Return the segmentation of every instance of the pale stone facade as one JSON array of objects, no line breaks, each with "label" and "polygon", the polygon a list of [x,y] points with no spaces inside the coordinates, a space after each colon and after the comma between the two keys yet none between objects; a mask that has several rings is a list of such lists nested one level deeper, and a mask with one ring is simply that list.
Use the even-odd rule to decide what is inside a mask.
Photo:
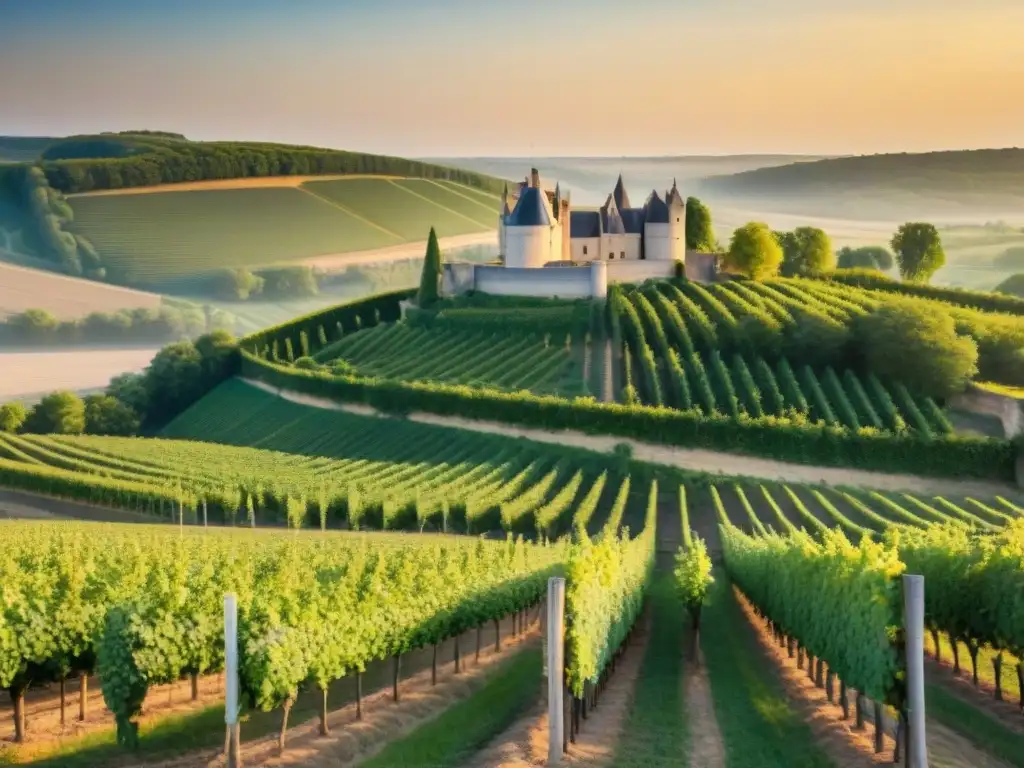
[{"label": "pale stone facade", "polygon": [[556,263],[574,263],[649,260],[654,261],[685,262],[685,203],[675,184],[662,196],[653,190],[641,208],[632,207],[620,176],[614,190],[599,210],[572,210],[568,195],[563,195],[557,185],[553,191],[544,188],[537,170],[532,168],[531,175],[521,182],[514,197],[505,189],[498,219],[499,246],[506,266],[516,268],[534,268]]}]

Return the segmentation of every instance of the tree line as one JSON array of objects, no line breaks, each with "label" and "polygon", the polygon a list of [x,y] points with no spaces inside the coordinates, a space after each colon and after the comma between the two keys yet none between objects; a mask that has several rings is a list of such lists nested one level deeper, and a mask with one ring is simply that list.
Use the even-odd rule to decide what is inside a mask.
[{"label": "tree line", "polygon": [[50,186],[44,173],[39,166],[18,166],[5,179],[23,209],[27,212],[31,233],[39,244],[44,258],[55,263],[67,274],[101,280],[107,275],[96,249],[88,239],[70,230],[74,217],[73,211],[61,193]]},{"label": "tree line", "polygon": [[94,312],[80,319],[61,320],[44,309],[31,309],[8,317],[0,323],[0,346],[51,346],[89,344],[161,343],[184,338],[193,338],[213,330],[237,331],[238,322],[236,317],[221,310],[193,305],[175,306],[164,305],[156,309],[149,308],[125,309],[110,313]]},{"label": "tree line", "polygon": [[160,350],[143,373],[121,375],[112,379],[105,391],[82,398],[70,391],[57,391],[47,395],[31,409],[16,401],[0,404],[0,432],[43,434],[83,434],[129,435],[159,429],[217,385],[233,375],[238,363],[236,339],[229,332],[218,330],[191,341],[174,342]]},{"label": "tree line", "polygon": [[403,158],[320,148],[264,143],[230,142],[190,142],[152,135],[92,136],[75,137],[49,146],[43,154],[43,168],[51,186],[64,193],[72,193],[207,180],[288,175],[358,174],[389,175],[450,180],[495,193],[501,192],[502,181],[484,174]]}]

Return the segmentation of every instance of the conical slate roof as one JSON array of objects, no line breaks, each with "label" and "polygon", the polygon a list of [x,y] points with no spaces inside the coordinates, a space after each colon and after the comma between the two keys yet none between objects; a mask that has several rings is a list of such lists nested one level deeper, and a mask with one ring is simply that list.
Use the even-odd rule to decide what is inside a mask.
[{"label": "conical slate roof", "polygon": [[551,226],[551,219],[541,189],[534,187],[525,187],[522,191],[514,209],[505,223],[509,226]]},{"label": "conical slate roof", "polygon": [[685,203],[677,187],[676,179],[673,179],[673,186],[666,196],[666,203],[669,207],[678,206],[685,206]]},{"label": "conical slate roof", "polygon": [[622,175],[620,174],[613,192],[613,196],[617,207],[620,210],[628,209],[632,207],[625,189]]},{"label": "conical slate roof", "polygon": [[625,234],[625,227],[613,194],[609,196],[604,206],[600,209],[603,231],[608,234]]},{"label": "conical slate roof", "polygon": [[648,198],[645,204],[645,208],[646,214],[645,219],[647,223],[669,223],[669,212],[668,207],[658,194],[656,190],[652,190],[651,194]]}]

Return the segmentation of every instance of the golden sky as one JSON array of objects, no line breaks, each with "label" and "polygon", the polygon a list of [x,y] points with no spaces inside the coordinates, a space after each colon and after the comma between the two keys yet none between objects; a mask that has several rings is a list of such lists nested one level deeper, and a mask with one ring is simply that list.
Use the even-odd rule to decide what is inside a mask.
[{"label": "golden sky", "polygon": [[42,0],[18,11],[0,1],[0,134],[54,134],[135,128],[178,130],[193,138],[265,139],[411,155],[629,155],[756,153],[860,153],[1024,145],[1024,0],[717,0],[634,0],[630,2],[442,0],[430,5],[403,0],[296,0],[292,3],[181,0],[172,19],[123,0],[94,0],[87,10],[67,0]]}]

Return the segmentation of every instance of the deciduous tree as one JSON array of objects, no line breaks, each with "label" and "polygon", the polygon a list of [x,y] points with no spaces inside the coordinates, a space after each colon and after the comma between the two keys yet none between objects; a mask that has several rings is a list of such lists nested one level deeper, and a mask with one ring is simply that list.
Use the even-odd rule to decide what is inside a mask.
[{"label": "deciduous tree", "polygon": [[85,428],[85,405],[81,398],[69,391],[56,391],[44,397],[31,411],[26,418],[23,428],[25,432],[40,434],[56,433],[61,434],[81,434]]},{"label": "deciduous tree", "polygon": [[16,433],[25,422],[27,415],[27,410],[22,402],[14,401],[0,405],[0,432],[9,433]]},{"label": "deciduous tree", "polygon": [[777,274],[783,259],[783,251],[776,237],[768,225],[760,222],[751,222],[734,231],[728,251],[725,258],[726,264],[739,273],[756,280],[764,279]]},{"label": "deciduous tree", "polygon": [[927,282],[945,263],[945,255],[939,234],[935,226],[927,223],[911,222],[903,225],[898,229],[891,242],[892,247],[895,253],[901,276],[906,280],[917,282]]},{"label": "deciduous tree", "polygon": [[84,400],[85,408],[85,431],[90,434],[105,435],[120,435],[125,436],[135,434],[139,427],[139,418],[135,411],[127,405],[110,394],[95,394],[87,396]]},{"label": "deciduous tree", "polygon": [[842,269],[876,269],[884,271],[890,271],[895,263],[892,253],[886,248],[879,246],[868,246],[857,248],[844,247],[838,251],[838,267]]},{"label": "deciduous tree", "polygon": [[801,227],[789,232],[775,233],[783,250],[783,259],[781,271],[784,276],[819,276],[834,271],[836,264],[836,259],[829,236],[822,229],[811,227]]}]

